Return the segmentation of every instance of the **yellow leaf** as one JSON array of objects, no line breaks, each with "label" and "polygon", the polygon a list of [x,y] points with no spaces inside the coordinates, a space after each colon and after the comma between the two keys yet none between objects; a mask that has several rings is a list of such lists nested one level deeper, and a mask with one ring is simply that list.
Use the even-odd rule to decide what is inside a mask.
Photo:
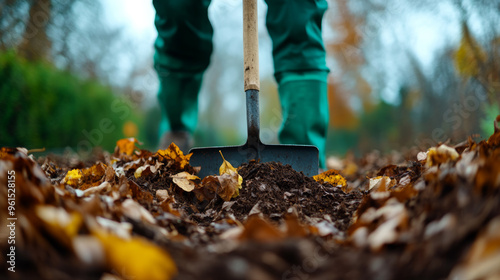
[{"label": "yellow leaf", "polygon": [[63,180],[63,183],[74,187],[78,187],[78,186],[81,182],[82,175],[82,171],[78,169],[74,169],[69,171],[68,172]]},{"label": "yellow leaf", "polygon": [[237,173],[236,169],[223,157],[222,152],[219,151],[223,159],[223,162],[219,169],[220,176],[218,176],[219,182],[221,183],[221,187],[217,192],[225,201],[229,201],[231,198],[235,198],[239,195],[239,191],[242,187],[243,178]]},{"label": "yellow leaf", "polygon": [[219,173],[220,175],[225,174],[230,174],[231,171],[237,172],[236,168],[235,168],[227,161],[225,159],[221,151],[219,151],[221,155],[222,159],[223,157],[223,162],[219,169]]},{"label": "yellow leaf", "polygon": [[102,163],[98,163],[90,167],[81,170],[75,169],[69,171],[66,175],[62,182],[75,188],[79,188],[79,189],[83,190],[100,185],[103,180],[103,176],[105,175],[107,166]]},{"label": "yellow leaf", "polygon": [[134,138],[124,138],[126,139],[121,139],[117,141],[116,147],[115,151],[116,150],[118,154],[124,154],[129,155],[129,156],[133,154],[134,150],[138,149],[136,145],[135,146],[136,143],[141,144]]},{"label": "yellow leaf", "polygon": [[177,164],[179,169],[184,169],[189,163],[190,158],[192,155],[192,153],[185,155],[184,154],[178,147],[178,146],[173,143],[171,143],[169,147],[165,150],[158,150],[157,153],[160,157],[166,158],[168,160],[173,160],[175,164]]},{"label": "yellow leaf", "polygon": [[346,179],[341,175],[339,173],[337,170],[331,169],[315,176],[313,176],[313,179],[318,182],[324,181],[323,182],[338,186],[339,185],[343,187],[347,185]]},{"label": "yellow leaf", "polygon": [[129,241],[110,234],[101,232],[95,232],[96,237],[100,240],[105,251],[108,267],[126,279],[138,279],[161,280],[172,279],[177,273],[176,265],[168,253],[149,241],[139,237],[132,237]]},{"label": "yellow leaf", "polygon": [[171,176],[171,179],[172,177],[174,183],[185,191],[190,192],[194,190],[196,186],[196,183],[192,181],[201,179],[197,176],[190,174],[187,172],[181,172],[179,173]]}]

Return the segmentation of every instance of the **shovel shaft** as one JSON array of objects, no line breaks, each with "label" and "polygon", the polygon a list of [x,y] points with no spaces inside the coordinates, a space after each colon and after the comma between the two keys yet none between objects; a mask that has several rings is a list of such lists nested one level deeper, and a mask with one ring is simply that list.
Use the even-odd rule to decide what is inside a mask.
[{"label": "shovel shaft", "polygon": [[248,131],[247,140],[247,145],[250,150],[252,150],[252,159],[256,159],[260,158],[260,151],[263,146],[264,145],[260,145],[260,128],[259,105],[259,91],[250,89],[246,91],[246,99],[247,121],[247,127]]},{"label": "shovel shaft", "polygon": [[260,90],[259,69],[258,40],[258,23],[257,0],[243,0],[243,22],[244,56],[244,90]]}]

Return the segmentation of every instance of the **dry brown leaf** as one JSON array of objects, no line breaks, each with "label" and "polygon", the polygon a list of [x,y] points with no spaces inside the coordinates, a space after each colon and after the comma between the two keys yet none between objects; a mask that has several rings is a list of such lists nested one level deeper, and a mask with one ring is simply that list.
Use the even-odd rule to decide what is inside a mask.
[{"label": "dry brown leaf", "polygon": [[128,196],[129,195],[142,205],[151,205],[154,199],[153,195],[149,192],[141,189],[134,181],[130,181],[124,178],[122,184],[128,186],[128,188],[121,188],[124,192],[122,195]]},{"label": "dry brown leaf", "polygon": [[202,181],[200,185],[194,190],[194,192],[198,200],[201,201],[207,200],[208,201],[214,199],[217,192],[220,188],[220,182],[217,176],[206,176]]},{"label": "dry brown leaf", "polygon": [[350,238],[356,246],[361,247],[369,246],[374,251],[379,251],[384,245],[393,243],[397,241],[400,235],[400,232],[408,228],[408,214],[403,203],[400,203],[396,198],[390,198],[381,208],[369,208],[362,213],[353,225],[349,228],[349,234]]},{"label": "dry brown leaf", "polygon": [[122,203],[121,208],[121,210],[124,215],[134,220],[139,221],[145,221],[152,224],[156,224],[156,221],[149,211],[148,212],[145,208],[135,201],[131,199],[127,199]]},{"label": "dry brown leaf", "polygon": [[182,189],[187,192],[190,192],[194,190],[197,184],[193,181],[201,179],[197,176],[190,174],[189,173],[184,171],[177,174],[171,176],[172,179],[174,183]]},{"label": "dry brown leaf", "polygon": [[286,236],[289,237],[297,237],[299,238],[307,236],[309,233],[308,228],[300,223],[298,216],[294,214],[289,214],[285,216],[286,232]]},{"label": "dry brown leaf", "polygon": [[159,155],[161,162],[164,159],[168,161],[173,161],[173,165],[180,169],[181,170],[185,169],[189,164],[190,157],[192,156],[192,153],[186,155],[180,150],[178,146],[173,143],[171,143],[169,147],[167,149],[163,150],[158,150],[157,153],[158,157]]},{"label": "dry brown leaf", "polygon": [[167,190],[165,189],[160,189],[162,190],[157,190],[155,194],[157,198],[157,200],[161,202],[162,201],[164,201],[171,197],[170,196]]},{"label": "dry brown leaf", "polygon": [[239,196],[239,190],[241,187],[242,178],[240,181],[241,176],[236,173],[230,174],[225,173],[219,176],[217,176],[220,183],[220,187],[217,193],[222,199],[226,201],[230,201],[232,197],[233,198]]},{"label": "dry brown leaf", "polygon": [[369,179],[369,185],[368,189],[377,192],[385,192],[387,191],[396,184],[396,180],[391,178],[387,176],[377,176],[377,177]]},{"label": "dry brown leaf", "polygon": [[94,194],[102,192],[104,190],[106,190],[111,187],[111,184],[107,182],[104,182],[97,186],[86,189],[83,193],[84,196],[88,196]]},{"label": "dry brown leaf", "polygon": [[284,234],[277,228],[258,216],[259,215],[253,215],[249,216],[247,221],[244,225],[244,229],[239,238],[241,240],[248,240],[260,242],[271,242],[279,240],[284,238]]},{"label": "dry brown leaf", "polygon": [[[213,199],[216,192],[224,201],[229,201],[233,198],[237,197],[242,186],[243,178],[237,173],[237,169],[232,166],[228,161],[226,161],[221,153],[222,159],[223,157],[223,162],[219,169],[220,175],[218,176],[206,176],[202,181],[200,185],[194,189],[197,199],[200,201]],[[193,186],[186,186],[190,188]]]}]

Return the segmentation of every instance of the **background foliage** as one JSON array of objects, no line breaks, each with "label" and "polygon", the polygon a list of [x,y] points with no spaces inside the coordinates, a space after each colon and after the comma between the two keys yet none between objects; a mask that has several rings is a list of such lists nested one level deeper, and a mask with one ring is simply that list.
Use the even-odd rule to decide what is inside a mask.
[{"label": "background foliage", "polygon": [[99,145],[107,149],[113,149],[117,140],[124,137],[123,127],[126,122],[133,120],[137,122],[141,119],[136,115],[127,112],[126,101],[121,97],[116,97],[110,88],[102,85],[95,81],[78,78],[47,63],[41,62],[30,62],[11,51],[0,55],[0,76],[2,80],[0,87],[0,104],[2,104],[2,113],[0,117],[1,146],[23,146],[29,148],[41,148],[54,149],[68,146],[75,147],[79,144],[82,149],[87,148],[87,142],[91,145]]}]

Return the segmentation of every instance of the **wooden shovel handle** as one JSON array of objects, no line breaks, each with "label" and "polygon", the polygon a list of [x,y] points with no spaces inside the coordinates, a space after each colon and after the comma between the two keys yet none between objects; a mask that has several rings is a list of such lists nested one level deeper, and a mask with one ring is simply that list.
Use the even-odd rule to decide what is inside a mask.
[{"label": "wooden shovel handle", "polygon": [[258,38],[258,23],[257,0],[243,0],[243,26],[244,60],[244,87],[245,91],[252,89],[253,90],[260,90],[259,69]]}]

